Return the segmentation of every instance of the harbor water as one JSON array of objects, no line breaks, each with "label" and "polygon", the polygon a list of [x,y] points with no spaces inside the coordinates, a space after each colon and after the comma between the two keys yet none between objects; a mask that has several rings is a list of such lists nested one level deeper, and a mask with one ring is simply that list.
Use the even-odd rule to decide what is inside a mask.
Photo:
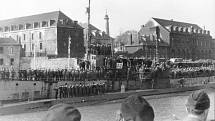
[{"label": "harbor water", "polygon": [[[174,94],[176,93],[161,95],[149,96],[145,97],[153,107],[154,108],[155,116],[155,121],[174,121],[172,120],[178,121],[183,119],[187,115],[185,107],[185,103],[188,96],[191,92],[183,92],[185,93],[180,93]],[[116,121],[117,114],[118,108],[119,110],[121,100],[116,100],[118,101],[104,102],[102,103],[89,106],[82,107],[78,107],[82,115],[82,117],[81,121]],[[37,112],[28,113],[20,114],[8,115],[0,116],[0,121],[41,121],[41,119],[45,116],[46,112],[47,111],[39,111]],[[215,119],[214,104],[215,90],[211,89],[206,91],[208,92],[211,102],[208,118],[208,120],[212,120]]]}]

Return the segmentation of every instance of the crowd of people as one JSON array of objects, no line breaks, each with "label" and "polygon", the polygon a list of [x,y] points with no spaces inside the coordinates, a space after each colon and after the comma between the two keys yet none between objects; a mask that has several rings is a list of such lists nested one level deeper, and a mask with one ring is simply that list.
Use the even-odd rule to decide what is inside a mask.
[{"label": "crowd of people", "polygon": [[171,78],[175,79],[176,78],[191,78],[200,77],[204,77],[215,76],[215,67],[212,65],[208,66],[204,67],[205,66],[197,67],[185,67],[181,68],[177,67],[171,69]]},{"label": "crowd of people", "polygon": [[55,96],[56,100],[58,98],[65,98],[78,97],[89,96],[103,94],[106,92],[107,92],[107,87],[106,83],[99,83],[95,84],[97,83],[88,84],[84,85],[86,84],[78,84],[72,85],[74,84],[68,84],[66,83],[65,85],[61,85],[58,87],[56,87],[54,88],[55,92]]},{"label": "crowd of people", "polygon": [[[154,121],[155,117],[156,117],[155,112],[153,108],[148,101],[141,96],[139,95],[131,95],[122,101],[121,105],[116,115],[116,121]],[[210,106],[210,99],[207,93],[203,90],[199,90],[192,92],[188,98],[185,105],[188,115],[185,117],[181,117],[179,118],[184,118],[183,121],[206,121],[207,119]],[[78,109],[69,104],[66,104],[60,103],[49,108],[49,109],[46,115],[44,116],[42,121],[81,121],[81,114]]]},{"label": "crowd of people", "polygon": [[[150,61],[139,60],[123,59],[121,58],[117,59],[113,59],[107,58],[106,57],[104,66],[98,67],[94,69],[89,69],[89,62],[85,61],[81,62],[80,64],[80,68],[79,70],[69,69],[38,69],[34,70],[32,69],[24,70],[20,70],[16,72],[12,69],[1,69],[0,72],[0,79],[9,80],[13,80],[17,79],[23,81],[46,81],[50,82],[67,81],[82,81],[103,80],[120,78],[125,79],[123,78],[136,79],[140,79],[148,75],[145,74],[155,71],[159,73],[159,71],[164,71],[167,69],[171,70],[168,72],[171,79],[186,78],[207,77],[211,76],[215,76],[215,67],[214,65],[198,66],[197,67],[193,66],[186,66],[184,67],[176,66],[173,64],[166,62],[165,64],[165,62],[154,64]],[[154,74],[153,76],[160,75],[158,74]]]},{"label": "crowd of people", "polygon": [[99,80],[103,78],[104,77],[103,74],[104,74],[102,69],[87,70],[83,70],[65,69],[57,69],[53,70],[49,69],[40,69],[32,70],[34,69],[29,69],[27,70],[20,70],[16,73],[15,71],[3,70],[0,71],[0,79],[9,80],[13,80],[17,79],[23,81],[50,81],[54,82],[61,81],[84,81],[87,79],[88,81],[95,80]]}]

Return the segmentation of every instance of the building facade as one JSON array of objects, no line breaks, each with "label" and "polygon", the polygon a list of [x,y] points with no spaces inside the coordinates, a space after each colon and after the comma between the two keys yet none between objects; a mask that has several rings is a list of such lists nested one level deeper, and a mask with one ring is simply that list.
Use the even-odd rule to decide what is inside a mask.
[{"label": "building facade", "polygon": [[[159,58],[167,58],[168,56],[168,44],[161,39],[159,39],[159,43],[157,44],[158,48],[156,48],[156,32],[154,28],[152,29],[147,29],[147,34],[145,35],[140,35],[139,36],[140,32],[132,31],[128,31],[124,33],[120,36],[118,36],[116,42],[116,46],[115,50],[119,52],[116,53],[120,53],[125,52],[129,54],[127,55],[131,55],[134,57],[139,57],[149,59],[155,59],[156,57],[156,49],[158,49],[159,54]],[[150,35],[152,36],[149,36]]]},{"label": "building facade", "polygon": [[[160,31],[158,45],[162,42],[168,45],[167,57],[165,58],[174,58],[193,59],[193,60],[200,59],[211,59],[215,58],[212,56],[214,50],[212,46],[212,38],[209,31],[207,31],[195,24],[181,22],[170,20],[166,20],[157,18],[153,18],[147,22],[144,26],[142,26],[139,32],[139,35],[144,41],[146,37],[153,38],[157,38],[156,32],[154,28],[158,26]],[[157,52],[162,53],[162,49]]]},{"label": "building facade", "polygon": [[5,20],[0,21],[0,37],[10,37],[21,43],[23,49],[25,54],[25,56],[30,57],[35,55],[36,56],[60,57],[68,57],[68,45],[69,41],[68,38],[71,37],[71,46],[70,51],[71,57],[84,57],[85,50],[84,46],[83,29],[78,23],[77,21],[74,21],[60,11],[55,11],[53,12],[52,12],[17,18]]},{"label": "building facade", "polygon": [[19,70],[20,62],[21,48],[21,44],[14,40],[15,39],[9,38],[0,38],[0,69],[3,69],[3,71],[7,71],[12,70],[17,71]]}]

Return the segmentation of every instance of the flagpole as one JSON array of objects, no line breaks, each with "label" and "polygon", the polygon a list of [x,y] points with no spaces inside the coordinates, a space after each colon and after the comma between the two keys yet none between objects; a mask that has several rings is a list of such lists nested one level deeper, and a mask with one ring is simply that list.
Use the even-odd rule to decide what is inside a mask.
[{"label": "flagpole", "polygon": [[90,32],[91,34],[90,27],[90,0],[89,0],[89,4],[87,10],[88,16],[87,29],[87,45],[86,49],[87,47],[86,52],[88,62],[90,59],[90,53],[89,52],[90,48],[89,47],[91,43],[90,40]]},{"label": "flagpole", "polygon": [[36,47],[35,44],[37,43],[34,43],[34,69],[36,69]]},{"label": "flagpole", "polygon": [[70,69],[70,50],[71,46],[70,48],[71,44],[71,36],[69,34],[68,41],[68,69]]},{"label": "flagpole", "polygon": [[157,34],[156,43],[156,56],[155,61],[158,62],[159,58],[158,46],[158,42],[160,38],[160,29],[157,25],[156,30],[156,36]]}]

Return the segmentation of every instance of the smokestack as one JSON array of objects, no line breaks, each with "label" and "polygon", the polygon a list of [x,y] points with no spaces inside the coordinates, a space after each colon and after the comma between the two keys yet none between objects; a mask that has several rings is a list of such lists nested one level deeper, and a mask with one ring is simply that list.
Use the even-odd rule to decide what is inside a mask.
[{"label": "smokestack", "polygon": [[132,33],[130,33],[130,44],[132,45],[133,44],[132,37]]}]

